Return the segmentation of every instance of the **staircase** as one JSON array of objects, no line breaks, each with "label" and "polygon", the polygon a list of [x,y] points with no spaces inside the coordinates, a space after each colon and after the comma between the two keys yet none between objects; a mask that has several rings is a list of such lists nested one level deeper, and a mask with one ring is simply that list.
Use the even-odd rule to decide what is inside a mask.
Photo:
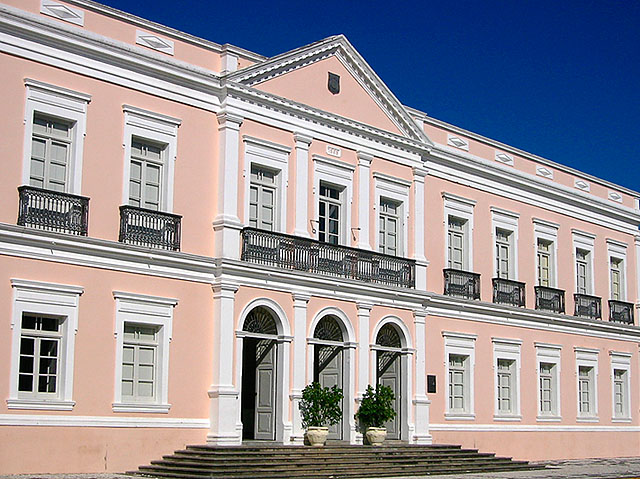
[{"label": "staircase", "polygon": [[474,449],[466,449],[453,445],[439,445],[421,446],[400,444],[379,447],[340,445],[329,445],[319,448],[277,445],[228,447],[210,446],[190,446],[160,460],[152,461],[150,466],[142,466],[130,475],[182,479],[207,479],[223,478],[228,479],[253,478],[326,479],[454,474],[540,469],[544,466],[532,465],[524,461],[515,461],[510,458],[497,457],[492,453],[481,453]]}]

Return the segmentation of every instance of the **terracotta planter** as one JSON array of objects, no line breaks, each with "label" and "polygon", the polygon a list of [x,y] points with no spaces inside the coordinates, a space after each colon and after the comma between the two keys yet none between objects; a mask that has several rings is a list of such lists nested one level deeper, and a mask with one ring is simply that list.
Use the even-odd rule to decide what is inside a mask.
[{"label": "terracotta planter", "polygon": [[306,438],[309,444],[314,447],[320,447],[324,446],[328,435],[328,427],[309,427],[306,432]]},{"label": "terracotta planter", "polygon": [[367,439],[368,443],[373,446],[381,446],[384,442],[387,433],[386,428],[382,427],[368,427],[365,434]]}]

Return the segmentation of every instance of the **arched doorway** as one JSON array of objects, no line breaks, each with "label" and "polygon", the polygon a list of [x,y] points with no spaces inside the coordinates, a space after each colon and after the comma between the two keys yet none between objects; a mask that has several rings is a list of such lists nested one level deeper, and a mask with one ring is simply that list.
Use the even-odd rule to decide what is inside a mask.
[{"label": "arched doorway", "polygon": [[269,309],[260,306],[253,309],[247,316],[243,326],[242,365],[241,404],[242,440],[275,440],[277,407],[276,402],[276,394],[278,354],[277,342],[278,332],[275,318]]},{"label": "arched doorway", "polygon": [[402,365],[402,344],[400,334],[393,324],[388,323],[381,327],[376,337],[376,383],[391,387],[395,395],[394,406],[396,413],[396,417],[385,424],[387,431],[387,438],[399,440],[402,436],[401,426],[403,414],[402,407],[402,390],[403,386]]},{"label": "arched doorway", "polygon": [[[337,318],[332,315],[326,315],[318,321],[313,334],[313,381],[318,382],[324,387],[331,387],[335,385],[339,388],[345,391],[344,370],[345,358],[344,352],[345,348],[344,339],[344,335]],[[329,439],[339,440],[343,439],[343,420],[341,422],[329,428]]]}]

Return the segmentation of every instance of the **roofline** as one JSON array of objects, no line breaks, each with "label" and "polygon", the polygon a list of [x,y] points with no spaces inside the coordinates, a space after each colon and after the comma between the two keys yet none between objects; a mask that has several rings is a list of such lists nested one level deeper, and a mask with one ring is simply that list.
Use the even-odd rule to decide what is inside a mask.
[{"label": "roofline", "polygon": [[221,45],[217,43],[196,36],[143,18],[127,12],[108,6],[99,3],[92,0],[64,0],[66,3],[90,10],[138,26],[173,38],[217,53],[222,53],[226,51],[232,52],[240,57],[257,62],[261,62],[268,58],[264,56],[250,51],[243,48],[228,44]]},{"label": "roofline", "polygon": [[435,126],[446,128],[475,140],[500,149],[517,155],[529,160],[541,163],[559,170],[573,175],[577,175],[596,183],[619,190],[636,198],[640,198],[640,192],[631,189],[614,183],[568,166],[561,164],[540,156],[470,131],[465,129],[438,119],[431,117],[426,113],[412,107],[404,106],[407,110],[421,120]]}]

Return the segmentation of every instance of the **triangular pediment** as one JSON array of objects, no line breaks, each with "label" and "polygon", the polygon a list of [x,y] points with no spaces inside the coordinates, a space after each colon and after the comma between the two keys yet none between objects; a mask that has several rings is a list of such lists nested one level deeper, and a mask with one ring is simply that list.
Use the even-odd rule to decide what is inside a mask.
[{"label": "triangular pediment", "polygon": [[[382,130],[404,137],[423,142],[431,143],[424,132],[420,129],[410,114],[351,45],[344,36],[340,35],[282,54],[240,71],[229,74],[228,80],[246,85],[264,92],[302,104]],[[340,76],[340,91],[336,93],[329,90],[329,73]]]}]

